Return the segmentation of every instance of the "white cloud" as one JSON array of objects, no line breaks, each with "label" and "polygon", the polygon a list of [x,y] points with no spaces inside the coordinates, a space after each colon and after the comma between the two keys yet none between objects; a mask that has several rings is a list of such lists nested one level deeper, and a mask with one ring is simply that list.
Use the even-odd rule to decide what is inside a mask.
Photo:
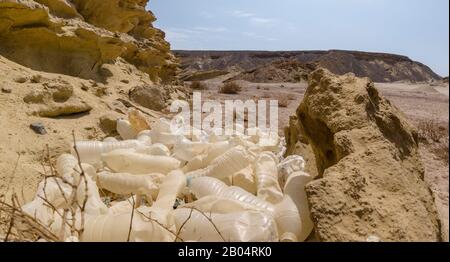
[{"label": "white cloud", "polygon": [[209,27],[197,26],[190,28],[177,27],[167,28],[161,28],[166,34],[166,39],[170,42],[172,47],[178,49],[194,49],[201,49],[202,46],[207,39],[224,39],[224,33],[229,32],[229,30],[225,27],[217,26],[219,27]]},{"label": "white cloud", "polygon": [[254,17],[255,15],[255,14],[239,10],[236,10],[232,12],[232,15],[236,17],[246,18],[250,17]]},{"label": "white cloud", "polygon": [[275,19],[264,18],[256,17],[252,17],[251,19],[250,17],[250,22],[252,25],[261,26],[273,26],[277,24],[279,22]]},{"label": "white cloud", "polygon": [[240,10],[235,10],[230,14],[235,17],[245,19],[247,19],[250,24],[254,26],[258,26],[271,27],[279,23],[277,19],[261,17],[253,13],[248,12]]},{"label": "white cloud", "polygon": [[225,27],[202,27],[198,26],[200,27],[194,27],[193,30],[202,32],[217,33],[227,32],[229,30]]},{"label": "white cloud", "polygon": [[190,39],[189,35],[184,32],[176,30],[167,29],[165,30],[166,38],[167,39],[171,41],[180,40]]}]

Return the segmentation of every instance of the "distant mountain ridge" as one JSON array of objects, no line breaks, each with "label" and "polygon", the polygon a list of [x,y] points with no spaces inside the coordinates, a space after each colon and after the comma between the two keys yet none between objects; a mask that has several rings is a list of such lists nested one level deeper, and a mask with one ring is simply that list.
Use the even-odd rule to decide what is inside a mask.
[{"label": "distant mountain ridge", "polygon": [[[360,77],[368,77],[377,82],[394,82],[398,81],[421,82],[438,81],[443,79],[429,67],[419,62],[414,61],[405,56],[385,53],[377,53],[357,51],[336,50],[322,51],[198,51],[174,50],[173,52],[181,61],[181,66],[184,72],[215,71],[213,70],[225,71],[243,72],[242,78],[251,81],[253,71],[259,74],[256,78],[261,82],[261,73],[265,67],[270,66],[275,62],[286,61],[292,61],[304,64],[306,68],[313,68],[322,67],[327,69],[336,74],[340,75],[351,72]],[[264,82],[271,82],[269,78]]]}]

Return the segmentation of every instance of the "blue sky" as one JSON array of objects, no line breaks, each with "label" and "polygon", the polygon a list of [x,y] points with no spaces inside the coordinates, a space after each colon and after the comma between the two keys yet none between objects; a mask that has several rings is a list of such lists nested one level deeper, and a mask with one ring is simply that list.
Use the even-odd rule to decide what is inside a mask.
[{"label": "blue sky", "polygon": [[149,7],[159,19],[155,25],[165,31],[173,49],[210,50],[319,50],[342,49],[393,53],[406,55],[429,66],[438,73],[447,76],[449,72],[449,0],[444,0],[150,0]]}]

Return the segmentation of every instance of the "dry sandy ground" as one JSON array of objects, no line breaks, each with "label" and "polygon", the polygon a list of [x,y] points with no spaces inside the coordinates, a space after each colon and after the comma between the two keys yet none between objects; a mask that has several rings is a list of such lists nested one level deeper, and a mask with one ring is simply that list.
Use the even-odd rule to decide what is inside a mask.
[{"label": "dry sandy ground", "polygon": [[[412,122],[417,122],[421,120],[431,119],[446,124],[449,122],[449,87],[441,85],[432,86],[428,84],[384,83],[376,83],[376,87],[399,108],[401,109]],[[253,83],[242,81],[238,81],[243,87],[243,91],[236,95],[219,94],[218,90],[222,83],[223,77],[211,80],[205,81],[209,88],[208,90],[202,92],[202,98],[222,101],[240,99],[244,100],[249,99],[273,99],[288,98],[289,102],[288,107],[279,107],[279,126],[281,130],[289,123],[289,116],[294,114],[307,88],[307,83]]]},{"label": "dry sandy ground", "polygon": [[[30,201],[34,196],[37,185],[43,178],[40,174],[45,172],[42,165],[45,156],[43,152],[47,144],[52,158],[70,150],[70,145],[73,141],[72,136],[72,130],[75,130],[77,140],[96,139],[102,139],[106,136],[99,127],[99,119],[107,113],[116,117],[125,116],[117,112],[126,112],[127,108],[116,99],[121,98],[126,98],[130,86],[150,82],[146,75],[128,64],[117,63],[113,65],[108,65],[112,75],[106,83],[102,84],[78,78],[62,75],[35,71],[17,64],[0,56],[0,184],[0,195],[6,195],[8,200],[12,192],[16,193],[22,202]],[[23,98],[32,91],[40,88],[48,81],[62,82],[63,81],[73,86],[75,95],[94,108],[88,113],[56,118],[45,118],[32,115],[35,105],[24,103]],[[30,130],[30,123],[41,122],[47,130],[47,135],[39,135]],[[29,79],[36,75],[41,75],[40,83],[33,83]],[[106,88],[105,94],[100,96],[95,94],[99,88]],[[22,83],[16,79],[27,78],[28,80]],[[153,112],[159,118],[159,113]]]},{"label": "dry sandy ground", "polygon": [[[380,92],[384,95],[407,116],[410,121],[415,124],[425,120],[432,120],[443,126],[448,126],[449,120],[449,85],[427,84],[387,83],[375,83]],[[276,84],[258,83],[251,83],[243,81],[237,82],[243,87],[243,91],[236,95],[227,95],[218,93],[218,89],[222,85],[221,81],[226,77],[214,79],[205,82],[209,87],[207,91],[202,91],[202,95],[203,99],[220,100],[218,101],[242,99],[243,100],[251,99],[256,100],[264,99],[268,100],[270,99],[289,98],[289,104],[285,107],[279,107],[279,124],[280,134],[283,134],[283,128],[289,124],[289,116],[294,115],[297,108],[304,95],[307,88],[307,83],[280,83]],[[421,143],[421,153],[426,173],[425,178],[434,193],[442,221],[448,230],[449,212],[449,170],[448,163],[439,158],[434,154],[429,146]]]}]

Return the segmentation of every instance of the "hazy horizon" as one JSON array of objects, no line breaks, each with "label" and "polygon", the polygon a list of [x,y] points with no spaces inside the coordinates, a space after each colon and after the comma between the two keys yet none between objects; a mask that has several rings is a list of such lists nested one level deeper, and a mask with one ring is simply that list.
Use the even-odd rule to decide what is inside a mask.
[{"label": "hazy horizon", "polygon": [[434,71],[442,76],[449,76],[449,0],[424,1],[420,0],[308,0],[285,0],[281,2],[274,0],[248,0],[244,1],[230,0],[151,0],[148,7],[157,17],[156,26],[165,32],[173,50],[264,51],[300,51],[345,50],[397,54],[402,55],[431,67]]}]

